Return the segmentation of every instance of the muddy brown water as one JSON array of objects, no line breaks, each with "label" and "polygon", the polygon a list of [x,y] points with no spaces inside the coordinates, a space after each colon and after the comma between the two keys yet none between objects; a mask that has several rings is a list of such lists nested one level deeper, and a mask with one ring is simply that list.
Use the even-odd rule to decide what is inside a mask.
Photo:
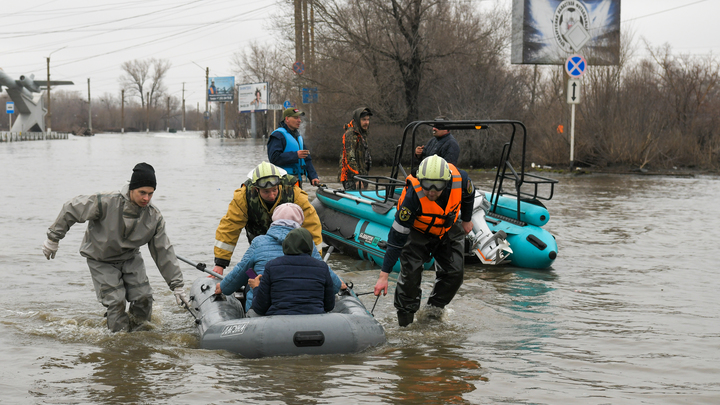
[{"label": "muddy brown water", "polygon": [[[231,198],[252,168],[267,157],[262,141],[202,139],[198,133],[110,135],[0,144],[0,268],[3,276],[0,309],[0,403],[171,403],[194,404],[247,402],[273,404],[317,403],[620,404],[716,403],[720,397],[720,284],[718,278],[720,178],[711,176],[555,175],[559,180],[554,199],[546,204],[552,217],[545,227],[557,237],[560,255],[550,271],[467,266],[464,283],[441,322],[421,318],[409,328],[398,328],[391,296],[380,298],[374,314],[386,329],[388,344],[364,353],[350,355],[246,360],[227,352],[200,350],[191,316],[176,305],[145,248],[143,252],[156,299],[151,331],[110,334],[103,323],[104,308],[96,301],[87,266],[78,252],[85,226],[78,223],[61,242],[56,260],[47,261],[40,251],[47,230],[65,201],[76,195],[120,188],[128,179],[135,162],[150,162],[157,170],[158,186],[153,202],[163,211],[177,254],[210,264],[215,229]],[[334,253],[329,264],[360,293],[372,290],[379,269]],[[335,182],[336,164],[319,166],[320,175],[329,183]],[[477,186],[491,188],[491,174],[473,175]],[[187,284],[204,274],[184,265]],[[424,273],[423,293],[431,291],[433,272]],[[361,298],[370,309],[374,296]],[[237,253],[248,246],[243,235]]]}]

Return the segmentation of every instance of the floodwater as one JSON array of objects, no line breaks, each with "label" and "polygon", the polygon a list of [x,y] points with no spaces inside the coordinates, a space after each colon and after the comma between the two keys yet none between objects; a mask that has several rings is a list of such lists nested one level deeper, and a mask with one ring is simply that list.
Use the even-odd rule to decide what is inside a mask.
[{"label": "floodwater", "polygon": [[[231,198],[250,170],[267,156],[261,141],[202,139],[198,133],[104,135],[56,140],[0,144],[0,269],[3,274],[0,313],[0,403],[163,403],[194,404],[247,402],[263,404],[444,403],[491,404],[716,404],[720,399],[720,287],[717,261],[720,221],[715,208],[720,197],[720,178],[707,176],[560,175],[554,199],[546,204],[552,216],[546,227],[556,236],[560,252],[552,269],[544,271],[467,266],[464,283],[441,322],[421,318],[408,328],[397,327],[391,295],[378,299],[374,314],[385,328],[388,344],[361,354],[248,360],[226,352],[200,350],[192,316],[177,305],[144,247],[142,251],[156,298],[150,331],[110,334],[103,323],[104,308],[97,302],[85,260],[77,253],[86,225],[78,223],[61,242],[57,258],[48,262],[40,251],[47,230],[65,201],[76,195],[118,189],[129,179],[133,165],[144,160],[155,167],[159,185],[152,201],[162,210],[177,253],[200,262],[211,263],[215,229]],[[333,253],[329,264],[360,293],[372,290],[379,271],[366,264]],[[334,183],[336,166],[334,161],[319,170],[325,182]],[[187,285],[204,274],[183,264]],[[489,189],[493,178],[484,174],[475,176],[476,185]],[[434,272],[425,272],[423,292],[429,294]],[[243,236],[232,263],[237,262],[247,243]],[[361,297],[369,309],[376,303],[372,294]]]}]

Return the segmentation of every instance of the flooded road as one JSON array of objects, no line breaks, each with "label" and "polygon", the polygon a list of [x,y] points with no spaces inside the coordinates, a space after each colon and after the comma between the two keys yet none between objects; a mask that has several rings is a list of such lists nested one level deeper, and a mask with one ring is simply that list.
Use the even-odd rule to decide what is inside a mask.
[{"label": "flooded road", "polygon": [[[133,165],[144,160],[156,167],[158,186],[152,202],[161,209],[177,253],[195,261],[212,263],[215,230],[233,195],[252,168],[267,157],[261,141],[202,139],[198,133],[102,135],[56,140],[0,144],[0,268],[3,276],[0,308],[0,403],[171,403],[194,404],[247,402],[273,404],[313,403],[624,404],[715,404],[720,396],[720,305],[717,257],[720,238],[720,220],[714,209],[720,197],[720,178],[707,176],[556,175],[559,180],[554,199],[546,204],[552,217],[545,227],[556,236],[560,253],[551,270],[542,271],[467,265],[464,283],[441,322],[421,318],[409,328],[398,328],[391,296],[379,298],[374,313],[386,330],[387,345],[356,355],[245,360],[227,352],[201,350],[191,316],[176,304],[145,248],[141,249],[156,298],[151,331],[110,334],[104,324],[104,309],[96,300],[86,261],[77,253],[86,225],[77,223],[61,242],[56,259],[47,261],[40,250],[47,231],[65,201],[77,195],[118,189],[129,179]],[[328,263],[342,278],[353,282],[358,293],[371,291],[379,271],[364,263],[334,253]],[[322,180],[336,187],[336,163],[318,167]],[[183,264],[186,286],[204,274]],[[490,189],[492,174],[473,175],[477,187]],[[242,236],[232,263],[239,261],[248,241]],[[434,272],[424,273],[424,296],[430,292]],[[361,298],[369,309],[376,299],[371,294]],[[305,186],[312,198],[315,188]]]}]

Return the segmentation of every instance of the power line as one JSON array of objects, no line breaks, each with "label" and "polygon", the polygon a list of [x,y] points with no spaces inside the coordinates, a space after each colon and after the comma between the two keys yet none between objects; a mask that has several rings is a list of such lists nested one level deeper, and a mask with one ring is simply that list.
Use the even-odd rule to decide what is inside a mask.
[{"label": "power line", "polygon": [[708,1],[706,0],[700,0],[694,2],[664,10],[644,15],[621,21],[623,22],[621,23],[625,23],[652,16],[665,13],[671,11],[683,8],[701,3]]}]

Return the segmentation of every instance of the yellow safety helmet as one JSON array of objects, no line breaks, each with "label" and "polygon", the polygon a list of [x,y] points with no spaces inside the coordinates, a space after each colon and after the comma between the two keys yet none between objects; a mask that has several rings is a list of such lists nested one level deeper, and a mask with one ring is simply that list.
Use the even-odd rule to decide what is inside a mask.
[{"label": "yellow safety helmet", "polygon": [[442,180],[449,181],[452,177],[449,167],[445,159],[437,155],[433,155],[424,159],[420,164],[418,170],[418,179]]},{"label": "yellow safety helmet", "polygon": [[443,158],[437,155],[433,155],[424,159],[420,164],[418,168],[417,177],[420,182],[422,188],[429,190],[434,188],[439,191],[444,190],[447,186],[452,177],[449,166]]},{"label": "yellow safety helmet", "polygon": [[278,167],[268,162],[262,162],[252,171],[252,184],[260,188],[270,188],[276,186],[280,181],[280,177],[283,175]]}]

